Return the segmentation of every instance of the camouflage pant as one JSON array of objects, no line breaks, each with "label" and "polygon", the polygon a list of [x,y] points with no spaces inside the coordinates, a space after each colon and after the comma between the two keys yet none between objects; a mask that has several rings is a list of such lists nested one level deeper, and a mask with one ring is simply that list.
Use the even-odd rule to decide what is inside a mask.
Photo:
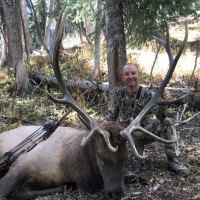
[{"label": "camouflage pant", "polygon": [[[156,135],[163,138],[163,139],[172,140],[173,140],[178,137],[177,136],[176,131],[174,126],[173,128],[173,121],[168,118],[167,118],[163,121],[162,122],[157,119],[156,119],[152,122],[153,121],[145,123],[144,123],[143,127],[147,130]],[[133,137],[135,142],[135,144],[139,154],[141,155],[143,154],[144,146],[144,145],[149,144],[153,142],[155,142],[156,141],[144,135],[143,133],[139,132],[139,133],[134,135]],[[166,155],[174,157],[174,156],[178,156],[180,153],[179,149],[178,148],[178,142],[170,144],[165,144],[165,151]]]}]

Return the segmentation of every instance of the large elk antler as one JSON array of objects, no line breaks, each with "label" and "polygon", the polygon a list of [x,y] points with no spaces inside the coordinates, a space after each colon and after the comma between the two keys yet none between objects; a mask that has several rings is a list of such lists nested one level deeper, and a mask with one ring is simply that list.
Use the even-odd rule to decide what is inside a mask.
[{"label": "large elk antler", "polygon": [[47,90],[46,91],[47,94],[49,98],[53,101],[57,103],[67,104],[76,111],[79,115],[81,119],[90,131],[88,135],[83,140],[81,145],[85,145],[93,133],[98,132],[103,135],[104,138],[108,147],[111,151],[116,152],[118,148],[114,148],[110,143],[109,137],[109,133],[100,128],[90,117],[78,104],[72,97],[68,90],[68,89],[62,77],[59,66],[59,50],[62,39],[64,28],[64,21],[66,17],[67,9],[66,10],[67,3],[66,3],[60,12],[59,17],[58,17],[56,26],[55,31],[53,34],[53,38],[51,41],[50,49],[49,54],[50,54],[50,58],[56,78],[59,86],[63,95],[62,99],[58,99],[49,94]]},{"label": "large elk antler", "polygon": [[[189,94],[187,94],[175,100],[163,100],[161,97],[163,91],[166,86],[171,78],[174,71],[177,63],[184,49],[188,36],[188,29],[187,24],[186,22],[185,29],[185,37],[181,45],[175,58],[173,58],[173,57],[170,46],[169,35],[169,30],[168,25],[166,20],[165,18],[166,28],[166,41],[164,41],[156,37],[153,37],[162,45],[163,45],[168,55],[169,59],[169,68],[167,73],[159,88],[156,92],[152,99],[150,100],[138,115],[127,128],[120,132],[122,136],[128,140],[130,146],[136,157],[143,159],[147,157],[139,155],[137,151],[133,140],[131,136],[136,130],[140,131],[149,137],[150,137],[160,142],[167,144],[176,142],[178,138],[174,140],[166,140],[162,138],[157,136],[140,126],[141,121],[144,117],[154,106],[159,105],[168,105],[176,102],[182,98]],[[176,131],[175,129],[172,131]]]}]

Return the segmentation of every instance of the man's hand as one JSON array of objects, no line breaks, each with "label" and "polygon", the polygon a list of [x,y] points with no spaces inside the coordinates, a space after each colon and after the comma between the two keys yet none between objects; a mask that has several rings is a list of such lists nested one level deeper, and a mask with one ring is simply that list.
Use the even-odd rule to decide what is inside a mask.
[{"label": "man's hand", "polygon": [[165,100],[173,100],[173,98],[170,93],[169,90],[165,89],[164,89],[162,94],[162,98]]}]

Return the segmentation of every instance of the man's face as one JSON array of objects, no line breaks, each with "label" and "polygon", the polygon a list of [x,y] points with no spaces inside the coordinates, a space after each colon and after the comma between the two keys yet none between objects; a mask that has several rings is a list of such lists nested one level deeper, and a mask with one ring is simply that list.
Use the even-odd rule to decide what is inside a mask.
[{"label": "man's face", "polygon": [[130,65],[126,65],[123,69],[123,72],[122,79],[124,83],[127,87],[132,87],[134,88],[135,86],[136,90],[139,85],[140,75],[138,68],[135,65],[131,64]]}]

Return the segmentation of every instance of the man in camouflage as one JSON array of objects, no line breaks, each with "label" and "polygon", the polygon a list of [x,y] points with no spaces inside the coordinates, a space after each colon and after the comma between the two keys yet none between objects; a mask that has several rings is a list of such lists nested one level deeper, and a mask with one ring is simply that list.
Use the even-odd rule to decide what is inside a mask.
[{"label": "man in camouflage", "polygon": [[[108,112],[108,121],[119,121],[123,126],[127,127],[131,122],[140,112],[143,108],[150,100],[154,94],[151,90],[141,87],[139,83],[140,77],[140,73],[138,67],[134,64],[130,63],[125,65],[123,69],[122,79],[126,87],[123,87],[114,91]],[[167,116],[167,106],[158,105],[154,107],[142,121],[141,126],[158,136],[159,136],[165,139],[172,140],[177,137],[175,129],[172,122]],[[189,173],[188,168],[179,162],[178,157],[180,153],[178,146],[178,142],[171,144],[165,144],[165,152],[167,156],[169,166],[175,173],[185,175]],[[138,153],[141,155],[143,155],[144,145],[155,141],[141,133],[134,137],[134,139]],[[172,98],[169,91],[165,89],[162,94],[162,98],[165,100],[171,100]],[[139,164],[142,162],[136,159],[135,160],[134,164],[138,163]]]}]

